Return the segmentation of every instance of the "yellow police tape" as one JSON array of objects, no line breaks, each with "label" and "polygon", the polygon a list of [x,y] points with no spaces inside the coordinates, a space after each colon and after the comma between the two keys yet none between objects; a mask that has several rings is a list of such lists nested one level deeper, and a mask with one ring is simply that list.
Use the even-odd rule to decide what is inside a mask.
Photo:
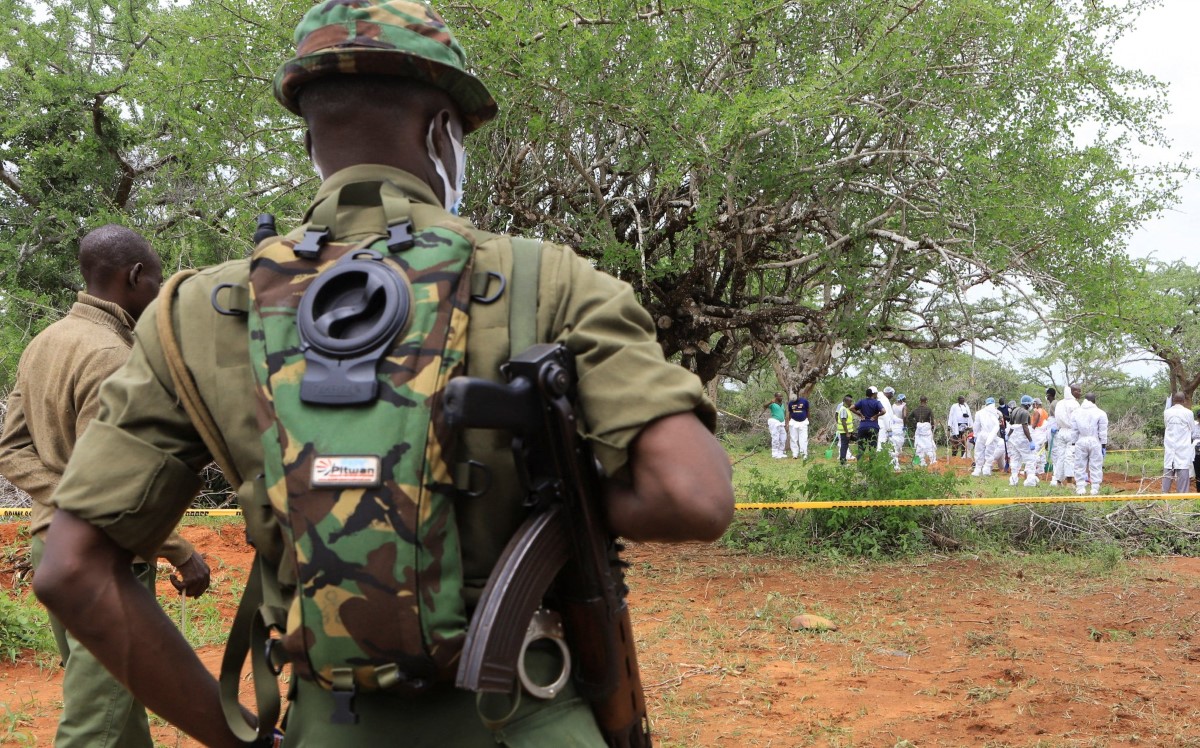
[{"label": "yellow police tape", "polygon": [[[234,508],[226,508],[224,509],[190,509],[185,512],[183,516],[192,516],[196,517],[201,516],[240,516],[242,513],[240,509]],[[27,508],[0,508],[0,517],[9,516],[21,516],[30,514],[31,509]]]},{"label": "yellow police tape", "polygon": [[[939,499],[897,499],[866,501],[810,501],[773,503],[769,502],[743,502],[734,504],[736,510],[769,509],[828,509],[838,507],[890,507],[913,506],[999,506],[1025,504],[1116,502],[1147,501],[1160,500],[1167,501],[1200,500],[1200,493],[1157,493],[1127,495],[1113,494],[1092,496],[1087,495],[987,497],[966,497]],[[225,517],[241,515],[241,509],[192,509],[185,512],[185,516],[218,516]],[[0,508],[0,517],[28,515],[31,510],[27,508]]]},{"label": "yellow police tape", "polygon": [[1178,493],[1164,494],[1147,494],[1121,495],[1116,494],[1100,495],[1029,496],[932,499],[905,499],[862,501],[820,501],[775,503],[765,502],[735,503],[735,508],[740,510],[757,509],[826,509],[840,507],[944,506],[966,505],[975,506],[998,506],[1023,504],[1117,502],[1164,500],[1200,500],[1200,493]]}]

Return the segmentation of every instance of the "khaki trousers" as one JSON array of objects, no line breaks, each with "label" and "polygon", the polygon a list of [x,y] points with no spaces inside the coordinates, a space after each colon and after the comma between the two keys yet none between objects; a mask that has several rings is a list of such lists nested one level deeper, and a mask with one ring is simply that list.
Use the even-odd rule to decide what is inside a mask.
[{"label": "khaki trousers", "polygon": [[[54,742],[55,748],[153,748],[146,710],[54,616],[50,616],[51,625],[66,672],[63,682],[63,706]],[[152,564],[138,563],[131,568],[139,581],[153,592],[155,569]],[[44,553],[45,546],[41,537],[33,537],[32,560],[35,573]]]}]

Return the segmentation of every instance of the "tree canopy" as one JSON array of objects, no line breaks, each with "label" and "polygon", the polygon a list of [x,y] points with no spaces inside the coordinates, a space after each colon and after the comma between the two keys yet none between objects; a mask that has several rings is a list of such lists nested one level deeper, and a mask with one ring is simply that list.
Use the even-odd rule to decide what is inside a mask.
[{"label": "tree canopy", "polygon": [[[1123,238],[1173,197],[1175,168],[1134,166],[1127,147],[1134,139],[1157,141],[1165,91],[1155,80],[1113,64],[1110,49],[1143,3],[940,0],[802,0],[766,5],[748,0],[702,0],[677,6],[621,0],[498,2],[439,6],[502,107],[500,119],[468,140],[469,180],[465,209],[481,227],[530,233],[568,244],[633,285],[655,319],[664,349],[707,381],[773,364],[786,384],[803,389],[878,344],[939,349],[1015,335],[1014,311],[1035,294],[1054,295],[1079,279],[1082,264],[1123,257]],[[269,80],[290,51],[291,28],[310,3],[303,0],[266,4],[245,0],[51,0],[33,8],[20,0],[0,0],[0,258],[3,313],[16,329],[36,330],[47,309],[64,309],[80,282],[73,269],[78,239],[97,224],[120,220],[148,234],[171,268],[210,263],[246,253],[256,212],[276,212],[283,227],[296,223],[316,180],[302,148],[300,122],[272,101]]]},{"label": "tree canopy", "polygon": [[[971,2],[806,1],[771,5],[737,0],[693,3],[678,8],[630,3],[492,3],[471,29],[501,100],[513,102],[477,153],[494,179],[484,223],[544,232],[576,245],[634,284],[657,321],[662,344],[705,378],[744,371],[767,357],[788,384],[806,387],[847,357],[886,341],[924,349],[1014,335],[1011,310],[1026,295],[1059,293],[1080,267],[1119,253],[1127,231],[1170,199],[1173,184],[1167,169],[1137,172],[1126,150],[1129,137],[1156,139],[1163,91],[1152,79],[1112,64],[1110,46],[1133,16],[1133,7],[1102,8],[1093,3]],[[1078,140],[1084,127],[1098,130],[1091,143]]]}]

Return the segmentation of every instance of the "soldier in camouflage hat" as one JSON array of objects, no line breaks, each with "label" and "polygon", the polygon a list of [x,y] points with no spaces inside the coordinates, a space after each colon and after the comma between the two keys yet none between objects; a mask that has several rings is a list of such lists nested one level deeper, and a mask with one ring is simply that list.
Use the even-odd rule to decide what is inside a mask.
[{"label": "soldier in camouflage hat", "polygon": [[440,16],[427,4],[402,0],[381,3],[370,0],[329,0],[317,4],[306,14],[295,30],[296,56],[282,65],[276,73],[274,84],[275,98],[290,111],[300,115],[299,93],[307,83],[327,76],[347,74],[392,76],[426,82],[448,93],[463,120],[463,131],[468,134],[496,116],[496,103],[484,85],[466,70],[465,54]]},{"label": "soldier in camouflage hat", "polygon": [[[616,535],[644,541],[713,540],[733,518],[729,460],[712,434],[716,414],[696,376],[665,361],[651,319],[629,288],[561,245],[541,242],[534,310],[514,303],[495,278],[511,277],[515,252],[512,237],[483,232],[455,214],[462,198],[463,137],[496,115],[496,105],[484,86],[465,70],[464,55],[439,15],[422,3],[331,0],[315,4],[296,28],[297,53],[275,77],[276,98],[304,118],[309,153],[323,181],[302,227],[259,246],[255,263],[284,246],[321,255],[324,244],[376,243],[392,209],[408,211],[415,235],[457,236],[470,243],[471,292],[465,346],[466,374],[498,381],[512,339],[524,338],[509,319],[529,313],[532,340],[565,344],[575,355],[584,433],[610,480],[606,492],[608,525]],[[52,611],[151,709],[209,746],[245,745],[223,713],[217,683],[145,590],[115,572],[132,554],[152,552],[179,519],[199,484],[196,473],[216,457],[242,497],[248,533],[262,557],[279,561],[275,580],[289,597],[299,581],[277,514],[259,501],[264,460],[248,323],[234,292],[250,284],[251,261],[236,260],[169,283],[157,302],[145,312],[130,362],[106,382],[100,415],[82,439],[54,498],[58,507],[34,589]],[[406,744],[416,746],[604,746],[590,709],[570,684],[549,700],[518,692],[515,703],[477,705],[476,696],[444,681],[416,696],[384,690],[357,693],[354,725],[331,724],[331,693],[301,676],[291,678],[285,746]],[[454,517],[461,550],[463,605],[472,610],[502,550],[527,515],[509,447],[501,437],[467,433],[465,442],[473,459],[488,467],[489,486],[459,485]],[[534,681],[547,683],[555,674],[557,654],[534,648],[525,662]]]}]

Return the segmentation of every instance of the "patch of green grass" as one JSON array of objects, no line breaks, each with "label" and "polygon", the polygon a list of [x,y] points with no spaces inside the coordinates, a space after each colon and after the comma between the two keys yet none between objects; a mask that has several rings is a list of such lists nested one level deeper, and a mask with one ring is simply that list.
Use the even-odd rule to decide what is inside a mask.
[{"label": "patch of green grass", "polygon": [[190,644],[194,647],[225,643],[227,637],[230,623],[223,618],[215,597],[210,595],[185,599],[168,583],[158,585],[159,603],[168,616],[181,630]]},{"label": "patch of green grass", "polygon": [[11,746],[32,746],[37,744],[36,738],[27,729],[33,726],[34,714],[27,708],[33,705],[20,705],[21,709],[15,710],[5,703],[0,703],[0,745]]},{"label": "patch of green grass", "polygon": [[0,594],[0,661],[12,663],[24,652],[32,651],[40,656],[51,657],[57,655],[57,645],[51,630],[47,613],[30,592],[12,594],[6,593]]},{"label": "patch of green grass", "polygon": [[976,686],[968,687],[966,694],[968,699],[977,703],[982,704],[1007,697],[1009,693],[1008,689],[1003,689],[992,686]]}]

